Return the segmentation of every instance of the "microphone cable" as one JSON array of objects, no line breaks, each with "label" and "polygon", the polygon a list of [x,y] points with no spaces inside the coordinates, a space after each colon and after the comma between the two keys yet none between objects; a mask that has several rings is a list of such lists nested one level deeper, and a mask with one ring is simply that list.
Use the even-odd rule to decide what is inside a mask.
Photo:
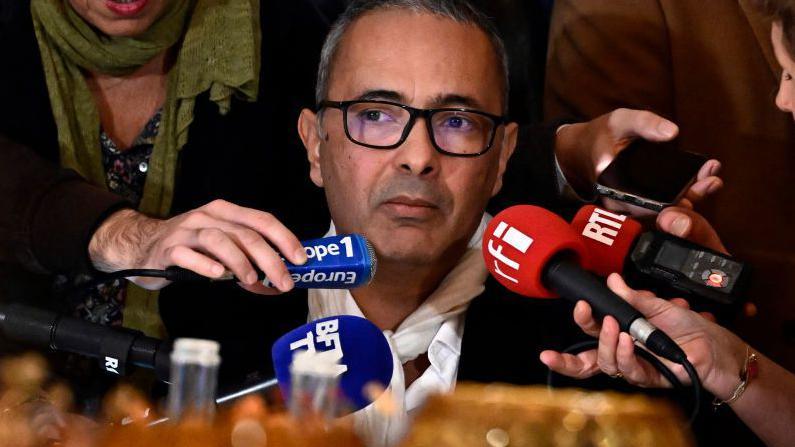
[{"label": "microphone cable", "polygon": [[[693,393],[694,403],[687,424],[689,427],[693,424],[699,413],[703,393],[701,381],[693,365],[685,358],[680,364],[682,365],[691,380]],[[660,359],[650,352],[636,345],[633,352],[648,362],[669,381],[674,389],[679,390],[686,389],[678,378]],[[573,344],[561,353],[566,354],[570,354],[575,355],[582,352],[593,349],[598,349],[598,340],[589,340]],[[550,369],[547,376],[547,388],[553,388],[553,379],[556,372]]]},{"label": "microphone cable", "polygon": [[190,281],[194,282],[205,281],[224,280],[233,279],[227,275],[219,278],[209,278],[187,269],[175,266],[172,266],[165,269],[133,269],[121,270],[102,274],[91,279],[86,282],[73,286],[65,292],[70,296],[76,296],[89,291],[97,287],[115,280],[133,277],[139,277],[162,278],[174,282],[183,282]]}]

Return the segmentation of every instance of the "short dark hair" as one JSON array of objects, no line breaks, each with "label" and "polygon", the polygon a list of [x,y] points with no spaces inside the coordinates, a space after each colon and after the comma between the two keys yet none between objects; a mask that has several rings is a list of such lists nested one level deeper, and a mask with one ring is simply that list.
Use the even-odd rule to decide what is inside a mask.
[{"label": "short dark hair", "polygon": [[324,43],[321,54],[316,85],[316,103],[327,99],[331,69],[342,38],[351,24],[367,13],[384,9],[399,9],[408,10],[419,13],[427,13],[450,19],[458,23],[474,25],[485,33],[491,42],[498,62],[501,66],[500,73],[503,83],[503,109],[507,111],[509,92],[509,79],[508,58],[503,41],[491,19],[466,0],[354,0],[334,23]]},{"label": "short dark hair", "polygon": [[790,55],[795,57],[795,0],[756,0],[757,5],[760,10],[773,18],[774,22],[780,23],[783,33],[783,43]]}]

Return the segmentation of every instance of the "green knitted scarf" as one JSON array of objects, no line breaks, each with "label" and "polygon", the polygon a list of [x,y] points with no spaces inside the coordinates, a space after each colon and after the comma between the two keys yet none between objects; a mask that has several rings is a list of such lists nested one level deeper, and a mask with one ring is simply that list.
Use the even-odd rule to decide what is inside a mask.
[{"label": "green knitted scarf", "polygon": [[[253,102],[257,97],[260,63],[259,0],[171,0],[162,15],[141,35],[133,37],[112,37],[104,34],[84,21],[65,0],[30,0],[33,23],[41,54],[51,106],[57,127],[61,165],[75,170],[96,185],[106,187],[99,137],[100,121],[95,103],[86,81],[86,72],[102,73],[117,76],[131,73],[156,56],[173,47],[175,55],[174,63],[168,75],[168,84],[161,124],[152,153],[139,211],[152,216],[165,217],[169,215],[173,196],[178,151],[186,144],[196,97],[209,91],[209,98],[218,105],[221,115],[228,112],[233,94]],[[146,300],[151,309],[153,295]]]},{"label": "green knitted scarf", "polygon": [[161,125],[154,149],[139,211],[163,218],[169,214],[173,192],[177,152],[186,143],[196,97],[209,90],[211,100],[218,104],[221,114],[228,112],[233,91],[248,100],[254,101],[257,95],[260,58],[259,6],[257,0],[171,0],[165,13],[142,35],[134,37],[108,37],[86,23],[68,4],[68,0],[31,0],[31,6],[34,26],[40,49],[52,108],[57,126],[62,165],[76,170],[95,184],[105,186],[105,176],[101,160],[98,113],[85,79],[84,70],[114,75],[129,74],[162,52],[177,44],[176,61],[169,74],[167,96]]}]

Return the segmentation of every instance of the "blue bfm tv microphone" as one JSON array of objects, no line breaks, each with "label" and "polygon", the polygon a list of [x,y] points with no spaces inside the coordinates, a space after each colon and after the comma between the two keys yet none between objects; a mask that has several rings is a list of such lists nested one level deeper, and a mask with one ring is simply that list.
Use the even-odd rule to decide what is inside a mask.
[{"label": "blue bfm tv microphone", "polygon": [[290,367],[297,352],[304,350],[316,353],[334,352],[331,356],[335,359],[336,374],[339,379],[339,388],[351,411],[356,411],[369,405],[374,397],[365,392],[365,386],[374,383],[386,390],[391,381],[393,370],[393,361],[389,344],[379,328],[366,319],[354,316],[341,315],[316,320],[289,332],[275,342],[272,349],[273,365],[279,385],[287,401],[291,395],[291,374]]},{"label": "blue bfm tv microphone", "polygon": [[[284,260],[296,288],[339,289],[352,289],[369,283],[375,274],[377,263],[374,250],[366,238],[358,234],[332,236],[313,240],[302,241],[308,260],[304,265],[296,265]],[[274,287],[272,282],[260,272],[260,278],[265,286]]]}]

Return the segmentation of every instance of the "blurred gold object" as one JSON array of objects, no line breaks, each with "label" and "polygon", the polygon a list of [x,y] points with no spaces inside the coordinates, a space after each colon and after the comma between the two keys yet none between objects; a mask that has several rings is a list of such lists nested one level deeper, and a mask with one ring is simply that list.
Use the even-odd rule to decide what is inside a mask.
[{"label": "blurred gold object", "polygon": [[458,384],[454,394],[431,397],[418,417],[402,447],[466,447],[470,446],[507,447],[625,447],[649,447],[653,446],[688,447],[694,444],[681,415],[667,402],[651,399],[644,396],[574,390],[551,390],[541,387],[523,387],[504,385],[488,385]]}]

